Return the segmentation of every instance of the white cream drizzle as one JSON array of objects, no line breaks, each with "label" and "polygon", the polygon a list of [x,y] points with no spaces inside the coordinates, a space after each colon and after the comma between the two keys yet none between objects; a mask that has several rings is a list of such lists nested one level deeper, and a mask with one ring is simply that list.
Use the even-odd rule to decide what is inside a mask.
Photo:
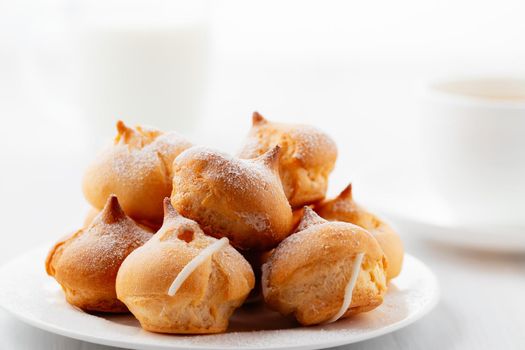
[{"label": "white cream drizzle", "polygon": [[211,244],[205,248],[186,265],[175,278],[168,290],[168,296],[174,296],[185,281],[205,260],[221,249],[229,243],[228,238],[224,237]]},{"label": "white cream drizzle", "polygon": [[336,321],[343,316],[351,304],[353,292],[359,273],[362,261],[365,253],[360,253],[356,255],[353,263],[352,272],[348,283],[345,288],[345,292],[343,302],[338,312],[331,318],[324,323],[331,323]]}]

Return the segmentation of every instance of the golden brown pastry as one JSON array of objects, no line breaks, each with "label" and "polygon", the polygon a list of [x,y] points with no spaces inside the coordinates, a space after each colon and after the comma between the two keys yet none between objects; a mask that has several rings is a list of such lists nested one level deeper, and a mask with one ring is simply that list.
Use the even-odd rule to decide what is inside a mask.
[{"label": "golden brown pastry", "polygon": [[329,322],[355,314],[371,310],[381,304],[387,288],[385,275],[386,259],[377,241],[366,230],[353,224],[341,222],[330,222],[321,218],[311,209],[306,206],[304,215],[297,231],[279,244],[262,268],[262,284],[264,299],[269,306],[284,315],[293,315],[303,326]]},{"label": "golden brown pastry", "polygon": [[197,223],[181,216],[174,210],[168,198],[164,201],[165,219],[162,227],[149,242],[129,255],[122,265],[117,277],[116,286],[118,298],[125,303],[140,322],[143,328],[149,331],[167,333],[217,333],[227,330],[229,318],[235,309],[241,305],[254,285],[254,273],[247,261],[233,248],[228,243],[226,237],[219,240],[205,235]]},{"label": "golden brown pastry", "polygon": [[266,250],[275,246],[291,232],[292,224],[292,211],[284,193],[278,174],[278,160],[280,150],[277,146],[257,158],[245,161],[204,147],[193,147],[180,154],[175,160],[173,166],[173,191],[171,199],[173,205],[182,215],[198,222],[206,234],[216,237],[228,237],[232,245],[241,249]]},{"label": "golden brown pastry", "polygon": [[240,158],[248,159],[257,157],[279,144],[282,149],[280,156],[280,175],[286,195],[292,207],[298,207],[315,202],[324,198],[327,189],[328,177],[334,167],[337,156],[337,148],[333,140],[323,132],[313,127],[304,125],[276,123],[266,120],[258,112],[253,112],[253,126],[244,145],[239,154]]},{"label": "golden brown pastry", "polygon": [[50,251],[46,260],[46,270],[49,275],[54,277],[61,286],[69,303],[87,311],[114,312],[126,312],[128,308],[117,299],[115,289],[115,281],[118,270],[122,262],[133,250],[142,245],[152,237],[152,233],[145,230],[140,227],[122,211],[116,196],[110,196],[103,210],[88,227],[80,229],[72,235],[58,242]]},{"label": "golden brown pastry", "polygon": [[173,158],[192,145],[178,134],[173,132],[165,133],[159,131],[138,126],[134,128],[127,127],[121,120],[117,124],[118,133],[113,144],[102,152],[91,164],[86,170],[83,181],[83,191],[86,198],[91,205],[97,209],[101,209],[110,194],[117,195],[124,211],[135,220],[156,223],[162,223],[162,202],[165,197],[170,195],[172,189],[171,176]]},{"label": "golden brown pastry", "polygon": [[345,221],[362,227],[372,234],[379,243],[385,254],[388,262],[387,275],[389,280],[399,275],[402,267],[404,252],[402,241],[396,232],[387,224],[374,215],[357,204],[352,197],[352,188],[349,184],[336,198],[322,202],[314,208],[320,216],[328,220]]}]

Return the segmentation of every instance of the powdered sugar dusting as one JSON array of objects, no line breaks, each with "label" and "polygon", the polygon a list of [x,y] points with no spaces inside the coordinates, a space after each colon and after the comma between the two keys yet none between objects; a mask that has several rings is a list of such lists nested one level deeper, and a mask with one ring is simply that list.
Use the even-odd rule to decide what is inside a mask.
[{"label": "powdered sugar dusting", "polygon": [[263,164],[252,160],[248,160],[238,159],[224,153],[215,151],[205,147],[194,147],[182,153],[177,161],[182,164],[186,158],[196,161],[201,161],[205,168],[201,171],[206,178],[224,183],[233,188],[244,191],[257,192],[255,191],[267,190],[276,183],[277,177],[270,169]]},{"label": "powdered sugar dusting", "polygon": [[[244,248],[274,246],[289,233],[292,217],[292,211],[272,162],[278,149],[258,159],[241,159],[204,147],[193,147],[181,153],[174,161],[174,189],[172,199],[175,207],[183,208],[184,213],[201,224],[209,234],[229,237],[235,246]],[[206,202],[204,210],[198,205]]]},{"label": "powdered sugar dusting", "polygon": [[173,160],[183,151],[191,147],[192,145],[189,141],[179,134],[175,132],[170,132],[161,135],[154,140],[151,144],[145,147],[145,152],[150,152],[154,154],[158,154],[162,159],[165,163],[167,169],[171,177],[171,171]]},{"label": "powdered sugar dusting", "polygon": [[129,253],[149,240],[153,235],[139,227],[130,219],[126,217],[120,219],[115,222],[108,223],[101,220],[102,212],[94,221],[83,233],[78,236],[73,238],[70,244],[66,248],[65,255],[70,250],[72,254],[76,255],[78,259],[78,266],[86,271],[101,272],[108,270],[114,270],[119,267],[122,262]]},{"label": "powdered sugar dusting", "polygon": [[[183,151],[191,146],[190,142],[176,132],[163,133],[162,131],[140,127],[133,128],[123,127],[116,139],[115,144],[106,149],[102,155],[96,160],[94,171],[99,172],[105,172],[102,178],[112,179],[109,181],[140,188],[142,184],[147,183],[146,179],[153,177],[164,177],[163,181],[167,184],[171,184],[171,168],[174,158]],[[115,192],[114,188],[111,192]]]},{"label": "powdered sugar dusting", "polygon": [[321,165],[327,161],[331,162],[334,160],[337,153],[337,148],[334,141],[329,136],[318,129],[307,125],[297,125],[290,128],[289,133],[291,139],[295,140],[296,146],[294,150],[294,157],[304,162],[313,163],[310,165]]},{"label": "powdered sugar dusting", "polygon": [[337,148],[335,143],[327,134],[316,128],[308,125],[296,124],[270,123],[254,126],[243,147],[240,153],[241,158],[253,158],[258,156],[274,146],[279,145],[284,148],[283,157],[292,157],[301,161],[309,167],[333,163],[337,154]]},{"label": "powdered sugar dusting", "polygon": [[155,153],[145,151],[142,149],[134,149],[129,151],[129,154],[123,155],[125,154],[118,153],[111,157],[111,169],[116,175],[119,181],[125,183],[129,182],[134,183],[139,183],[149,176],[149,174],[157,168],[159,161]]}]

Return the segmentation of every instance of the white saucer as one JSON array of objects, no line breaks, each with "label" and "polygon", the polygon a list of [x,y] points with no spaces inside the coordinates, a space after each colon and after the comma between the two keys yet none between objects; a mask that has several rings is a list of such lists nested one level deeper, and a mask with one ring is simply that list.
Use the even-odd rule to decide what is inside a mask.
[{"label": "white saucer", "polygon": [[58,284],[44,272],[44,258],[49,247],[41,247],[19,257],[0,268],[0,306],[24,322],[47,331],[69,337],[100,344],[144,350],[175,349],[315,349],[348,344],[376,337],[389,333],[413,323],[431,310],[437,303],[439,296],[438,284],[435,275],[420,261],[407,253],[401,275],[392,282],[383,304],[373,311],[328,325],[312,327],[302,327],[261,306],[244,307],[236,312],[231,319],[230,328],[227,333],[214,335],[184,336],[167,335],[151,333],[141,329],[137,321],[130,315],[111,316],[87,314],[67,304]]},{"label": "white saucer", "polygon": [[409,171],[393,168],[385,169],[361,177],[355,185],[354,189],[357,194],[355,198],[369,208],[382,214],[389,219],[403,232],[423,236],[434,241],[460,247],[487,251],[509,253],[525,253],[525,227],[495,224],[479,223],[462,224],[460,219],[447,207],[446,203],[429,184],[424,181],[424,174],[415,170]]},{"label": "white saucer", "polygon": [[383,211],[385,216],[391,219],[400,231],[423,236],[430,240],[444,244],[457,246],[461,248],[478,250],[497,253],[525,253],[525,229],[517,227],[487,225],[481,228],[473,226],[469,227],[456,225],[457,226],[424,222],[387,211]]}]

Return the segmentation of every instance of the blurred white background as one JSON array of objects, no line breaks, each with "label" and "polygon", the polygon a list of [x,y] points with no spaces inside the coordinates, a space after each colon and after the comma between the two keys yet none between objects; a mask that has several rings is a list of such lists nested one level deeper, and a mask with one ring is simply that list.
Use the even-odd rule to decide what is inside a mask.
[{"label": "blurred white background", "polygon": [[[39,195],[39,204],[50,203],[36,214],[56,218],[55,212],[72,208],[67,219],[52,224],[46,231],[72,229],[81,220],[83,205],[79,184],[83,165],[113,133],[113,123],[118,118],[136,123],[171,127],[189,135],[194,140],[234,153],[248,129],[251,111],[257,110],[270,119],[314,124],[331,134],[340,146],[340,156],[329,193],[336,193],[349,181],[359,181],[370,174],[380,174],[393,163],[398,167],[418,167],[417,136],[418,94],[428,82],[441,77],[488,75],[524,76],[525,72],[525,22],[522,17],[525,7],[524,1],[380,1],[358,2],[334,1],[215,1],[211,2],[127,1],[93,2],[73,0],[15,1],[2,0],[0,4],[0,85],[1,148],[3,165],[1,185],[6,214],[19,220],[21,214],[16,211],[40,186],[47,190]],[[385,174],[384,181],[388,181],[396,174]]]},{"label": "blurred white background", "polygon": [[[372,174],[387,187],[399,174],[383,171],[393,166],[416,170],[420,160],[417,128],[419,113],[418,99],[422,88],[437,78],[461,76],[525,76],[525,2],[521,0],[482,1],[478,0],[318,1],[261,1],[221,0],[205,2],[133,1],[0,0],[0,185],[2,222],[7,222],[8,248],[1,250],[5,260],[33,246],[50,241],[78,227],[88,209],[80,189],[81,176],[86,163],[113,132],[113,125],[117,118],[137,123],[170,127],[188,135],[192,140],[234,153],[249,129],[252,110],[257,110],[271,120],[307,123],[320,127],[334,137],[340,150],[338,164],[332,178],[330,193],[334,194],[351,180],[358,184]],[[513,264],[514,271],[524,271],[522,259]],[[357,186],[356,190],[365,202],[368,195]],[[105,62],[112,68],[101,74]],[[385,194],[385,203],[396,203]]]}]

